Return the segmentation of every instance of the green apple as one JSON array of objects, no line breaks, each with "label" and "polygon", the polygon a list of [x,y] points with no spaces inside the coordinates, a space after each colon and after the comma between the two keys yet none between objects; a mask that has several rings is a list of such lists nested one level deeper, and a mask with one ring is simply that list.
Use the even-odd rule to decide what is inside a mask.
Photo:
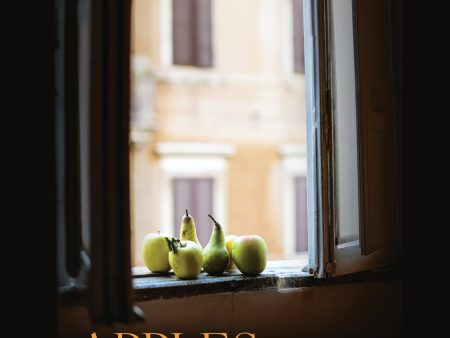
[{"label": "green apple", "polygon": [[225,237],[225,245],[227,250],[230,257],[229,263],[227,269],[236,269],[236,265],[234,264],[232,254],[232,250],[233,244],[236,238],[239,238],[235,235],[230,234]]},{"label": "green apple", "polygon": [[166,237],[166,245],[170,251],[168,255],[169,263],[177,277],[181,279],[192,279],[197,278],[202,268],[203,258],[202,249],[199,244],[189,240],[181,240],[171,237]]},{"label": "green apple", "polygon": [[234,240],[233,246],[232,248],[233,260],[239,270],[246,275],[256,275],[260,273],[265,269],[267,261],[267,247],[263,238],[256,235],[250,235],[248,236],[241,236]]},{"label": "green apple", "polygon": [[143,259],[146,266],[150,271],[155,272],[167,272],[171,269],[168,258],[169,250],[165,239],[167,235],[162,234],[158,233],[150,233],[146,235],[143,241],[141,250]]}]

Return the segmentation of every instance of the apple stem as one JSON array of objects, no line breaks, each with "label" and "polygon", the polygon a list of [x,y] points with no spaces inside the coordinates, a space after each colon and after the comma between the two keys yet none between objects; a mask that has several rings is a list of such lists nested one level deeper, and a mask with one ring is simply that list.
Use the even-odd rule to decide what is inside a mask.
[{"label": "apple stem", "polygon": [[173,251],[173,248],[171,240],[167,237],[165,237],[165,239],[169,248],[169,251]]},{"label": "apple stem", "polygon": [[188,217],[189,216],[188,211],[186,208],[186,217]]}]

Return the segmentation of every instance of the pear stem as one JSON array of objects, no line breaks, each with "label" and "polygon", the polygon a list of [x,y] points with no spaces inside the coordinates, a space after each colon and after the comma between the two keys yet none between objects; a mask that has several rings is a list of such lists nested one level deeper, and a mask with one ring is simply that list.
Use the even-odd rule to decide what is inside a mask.
[{"label": "pear stem", "polygon": [[189,216],[188,211],[186,208],[186,217],[188,217]]},{"label": "pear stem", "polygon": [[213,221],[215,225],[219,225],[219,224],[209,213],[208,215]]}]

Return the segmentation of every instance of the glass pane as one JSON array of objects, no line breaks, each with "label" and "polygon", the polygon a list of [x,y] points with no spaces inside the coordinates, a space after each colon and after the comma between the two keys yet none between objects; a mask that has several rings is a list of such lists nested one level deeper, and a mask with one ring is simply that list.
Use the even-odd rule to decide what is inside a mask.
[{"label": "glass pane", "polygon": [[357,119],[356,100],[354,44],[353,35],[352,0],[331,1],[333,49],[332,62],[334,79],[333,80],[334,115],[335,123],[335,174],[336,180],[337,232],[338,244],[348,243],[359,239],[359,208],[358,163]]}]

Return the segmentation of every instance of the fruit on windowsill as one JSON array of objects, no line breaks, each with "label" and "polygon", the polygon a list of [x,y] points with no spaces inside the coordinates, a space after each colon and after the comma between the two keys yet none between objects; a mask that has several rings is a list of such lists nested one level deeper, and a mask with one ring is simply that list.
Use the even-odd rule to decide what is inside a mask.
[{"label": "fruit on windowsill", "polygon": [[261,273],[265,269],[267,261],[267,247],[263,238],[257,235],[251,235],[247,236],[241,236],[234,240],[232,251],[233,260],[239,270],[246,275],[256,275]]},{"label": "fruit on windowsill", "polygon": [[192,241],[196,243],[201,247],[201,245],[197,237],[196,230],[195,222],[193,217],[189,214],[187,208],[186,210],[186,214],[182,216],[180,235],[180,240],[187,240]]},{"label": "fruit on windowsill", "polygon": [[167,272],[171,269],[168,258],[169,250],[165,239],[168,235],[162,234],[158,233],[150,233],[145,236],[141,248],[142,255],[144,262],[145,266],[152,272]]},{"label": "fruit on windowsill", "polygon": [[213,275],[219,275],[223,273],[228,266],[230,258],[227,250],[225,246],[225,242],[224,233],[221,225],[210,215],[207,215],[212,219],[214,223],[213,229],[211,235],[210,240],[206,246],[203,250],[203,268],[208,274]]},{"label": "fruit on windowsill", "polygon": [[169,250],[168,257],[170,265],[177,277],[181,279],[192,279],[197,278],[201,270],[203,261],[202,250],[199,244],[192,241],[186,240],[187,241],[177,239],[173,237],[165,237],[166,243]]},{"label": "fruit on windowsill", "polygon": [[233,244],[237,236],[235,235],[230,234],[225,237],[225,246],[227,250],[230,257],[230,260],[227,269],[235,269],[237,268],[233,260],[232,250]]}]

